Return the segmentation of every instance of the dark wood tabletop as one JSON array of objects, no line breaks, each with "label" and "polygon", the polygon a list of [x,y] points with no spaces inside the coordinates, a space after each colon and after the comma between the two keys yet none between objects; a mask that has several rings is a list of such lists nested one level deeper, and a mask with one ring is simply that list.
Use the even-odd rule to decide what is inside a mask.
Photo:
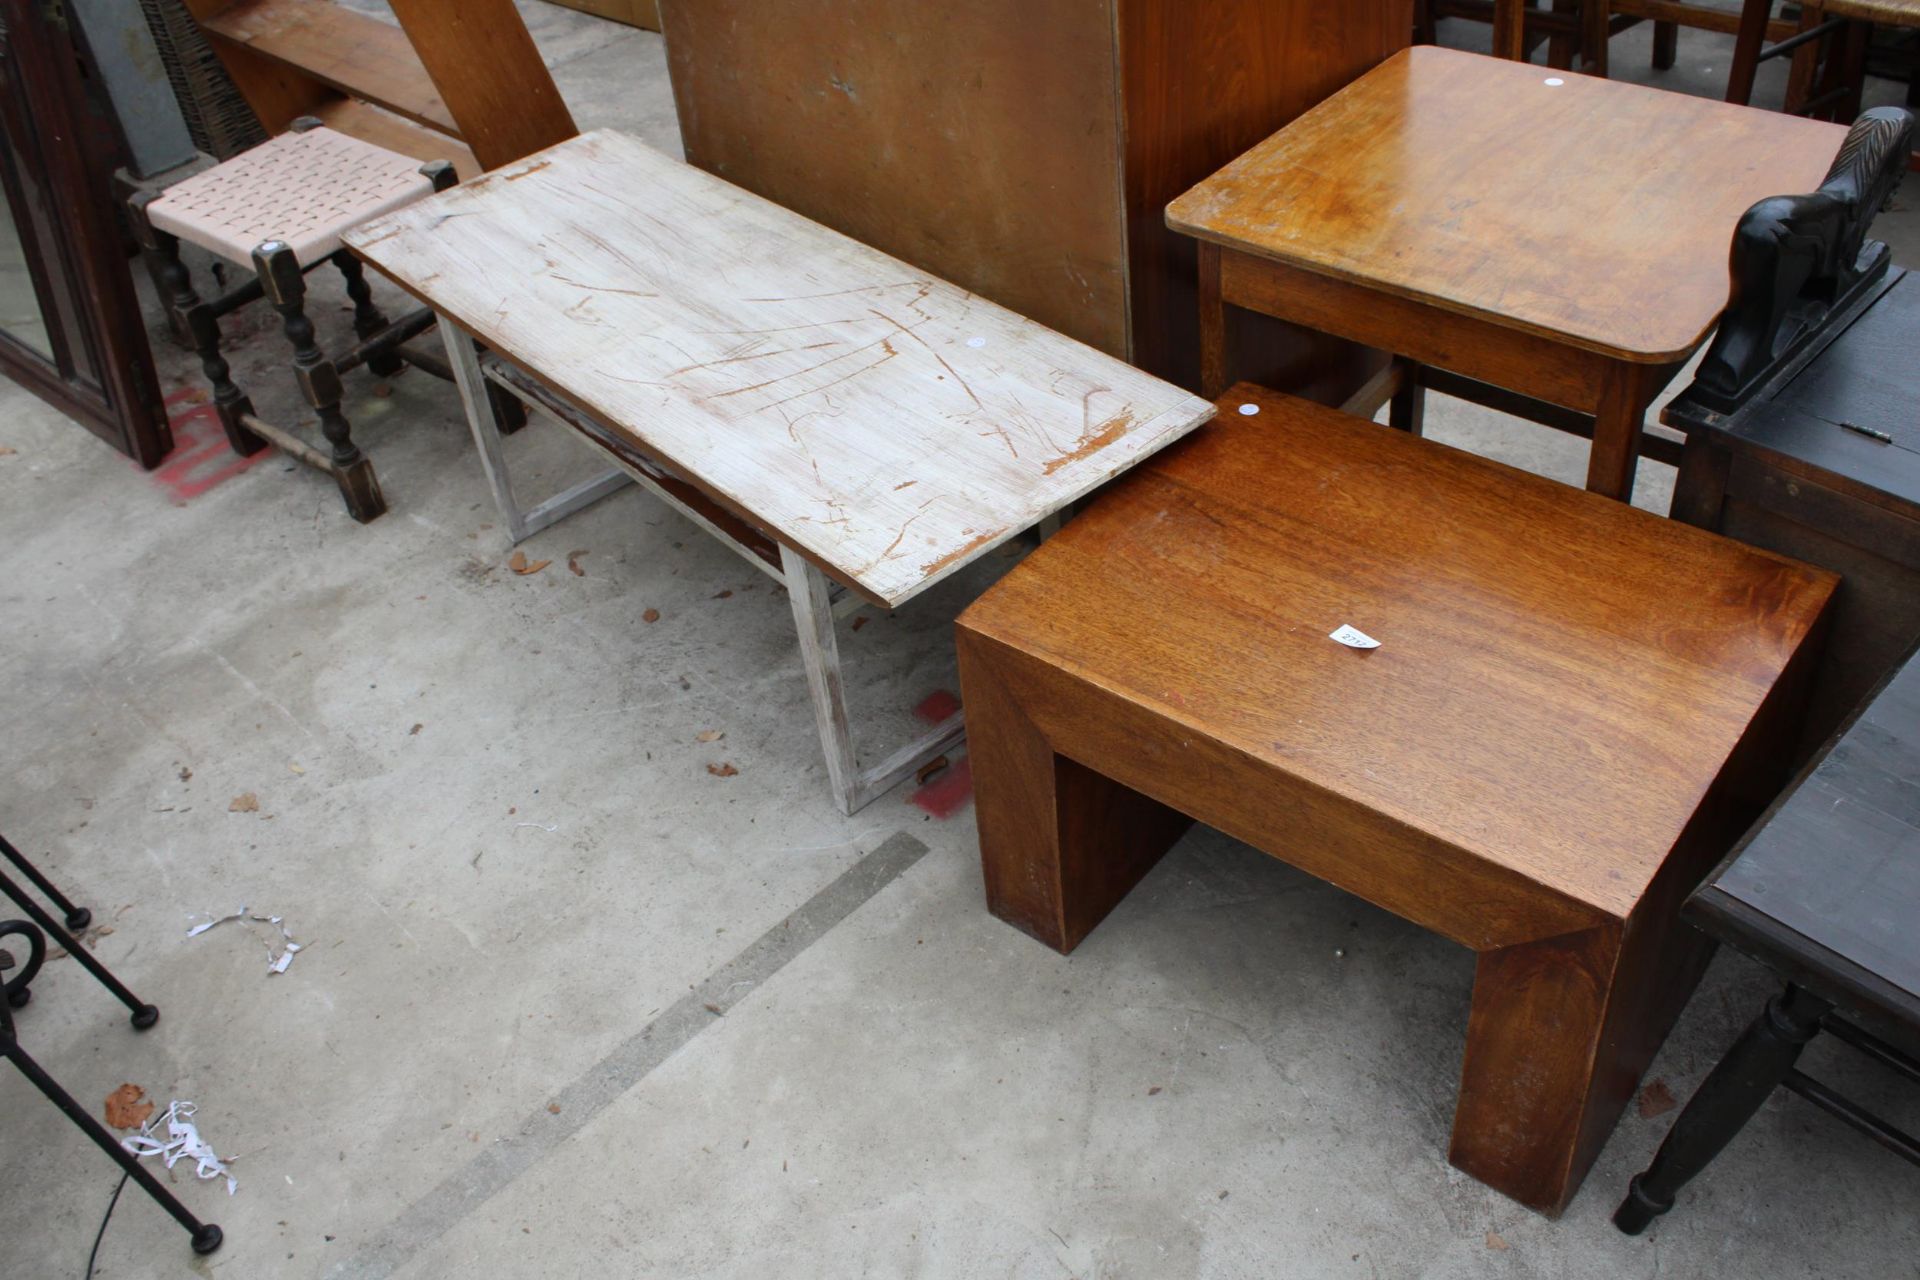
[{"label": "dark wood tabletop", "polygon": [[1688,912],[1711,931],[1835,1002],[1856,1006],[1912,1027],[1920,1027],[1920,662],[1910,657],[1869,701],[1828,752],[1694,895]]}]

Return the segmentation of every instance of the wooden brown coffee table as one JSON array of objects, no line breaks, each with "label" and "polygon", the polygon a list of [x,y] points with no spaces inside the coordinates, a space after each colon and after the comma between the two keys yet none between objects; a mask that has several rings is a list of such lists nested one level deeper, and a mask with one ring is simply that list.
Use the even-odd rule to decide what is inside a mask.
[{"label": "wooden brown coffee table", "polygon": [[[1395,424],[1418,430],[1422,388],[1431,386],[1593,438],[1587,488],[1629,499],[1648,406],[1711,331],[1728,298],[1727,241],[1740,215],[1759,199],[1818,187],[1846,134],[1843,127],[1452,50],[1422,46],[1399,53],[1169,205],[1168,225],[1199,239],[1203,391],[1217,396],[1229,382],[1230,307],[1252,310],[1395,353],[1400,359]],[[1675,443],[1648,437],[1647,455],[1677,463]]]},{"label": "wooden brown coffee table", "polygon": [[[1479,958],[1450,1157],[1457,1166],[1522,1203],[1553,1214],[1570,1199],[1708,958],[1703,938],[1672,926],[1680,901],[1772,796],[1835,580],[1828,574],[1446,447],[1243,384],[1223,399],[1216,422],[1134,471],[961,616],[958,639],[989,909],[1062,952],[1077,946],[1195,818],[1476,951]],[[1382,642],[1360,652],[1328,638],[1345,623]]]}]

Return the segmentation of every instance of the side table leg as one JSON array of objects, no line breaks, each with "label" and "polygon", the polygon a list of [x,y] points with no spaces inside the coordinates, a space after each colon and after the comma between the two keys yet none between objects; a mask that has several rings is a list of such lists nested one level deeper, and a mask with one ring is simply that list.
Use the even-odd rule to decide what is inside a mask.
[{"label": "side table leg", "polygon": [[1222,251],[1219,245],[1202,240],[1198,246],[1198,304],[1201,380],[1201,393],[1208,399],[1216,399],[1229,388],[1229,339],[1222,287]]},{"label": "side table leg", "polygon": [[1424,435],[1424,413],[1426,402],[1426,389],[1419,380],[1420,372],[1418,363],[1396,356],[1394,363],[1398,371],[1399,385],[1389,402],[1389,426],[1415,436]]},{"label": "side table leg", "polygon": [[1525,10],[1529,7],[1528,0],[1494,0],[1493,13],[1492,54],[1497,57],[1519,61],[1527,61],[1525,37]]},{"label": "side table leg", "polygon": [[988,910],[994,915],[1064,954],[1078,945],[1191,825],[1193,819],[1055,752],[1027,712],[992,643],[961,629],[956,636],[963,696],[968,716],[968,753],[972,764]]},{"label": "side table leg", "polygon": [[526,515],[514,500],[496,404],[490,386],[480,367],[474,339],[443,313],[437,321],[484,470],[512,542],[517,544],[527,536]]},{"label": "side table leg", "polygon": [[1656,1217],[1671,1209],[1678,1189],[1703,1170],[1744,1126],[1791,1071],[1805,1046],[1820,1031],[1820,1021],[1831,1005],[1789,984],[1783,993],[1774,997],[1709,1075],[1678,1117],[1648,1169],[1631,1180],[1627,1194],[1613,1216],[1614,1225],[1627,1235],[1640,1235]]},{"label": "side table leg", "polygon": [[1666,379],[1657,376],[1668,367],[1617,363],[1608,370],[1598,403],[1586,486],[1588,490],[1626,502],[1631,502],[1646,411]]}]

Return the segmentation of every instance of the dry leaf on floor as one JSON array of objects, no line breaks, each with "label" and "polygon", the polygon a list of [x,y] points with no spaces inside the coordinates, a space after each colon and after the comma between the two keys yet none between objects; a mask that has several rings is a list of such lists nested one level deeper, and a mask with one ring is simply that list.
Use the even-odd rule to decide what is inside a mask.
[{"label": "dry leaf on floor", "polygon": [[1150,1097],[1156,1096],[1163,1091],[1163,1087],[1155,1085],[1149,1088],[1146,1095]]},{"label": "dry leaf on floor", "polygon": [[851,630],[856,632],[869,622],[871,618],[867,615],[863,614],[855,618],[851,626]]},{"label": "dry leaf on floor", "polygon": [[259,812],[260,805],[256,793],[248,792],[235,797],[230,801],[229,812],[242,813]]},{"label": "dry leaf on floor", "polygon": [[647,608],[642,615],[642,621],[650,624],[657,621],[661,616],[658,610],[653,608]]},{"label": "dry leaf on floor", "polygon": [[715,594],[711,599],[725,599],[730,598],[733,594],[732,589],[725,589]]},{"label": "dry leaf on floor", "polygon": [[1498,1251],[1507,1251],[1512,1247],[1498,1232],[1488,1231],[1486,1235],[1486,1247]]},{"label": "dry leaf on floor", "polygon": [[303,766],[296,763],[289,763],[288,767],[291,772],[297,775],[303,775],[306,771]]},{"label": "dry leaf on floor", "polygon": [[18,453],[15,448],[7,446],[0,446],[0,456],[10,456]]},{"label": "dry leaf on floor", "polygon": [[1643,1118],[1653,1118],[1673,1110],[1677,1104],[1677,1099],[1663,1079],[1657,1078],[1649,1082],[1641,1091],[1638,1100],[1639,1115]]},{"label": "dry leaf on floor", "polygon": [[409,736],[417,736],[422,730],[424,726],[420,723],[414,723],[409,730]]},{"label": "dry leaf on floor", "polygon": [[715,1003],[707,1003],[703,1006],[707,1011],[716,1016],[722,1016],[722,1009]]},{"label": "dry leaf on floor", "polygon": [[551,564],[551,560],[542,560],[529,562],[523,551],[515,550],[509,558],[508,566],[516,575],[525,576],[531,575],[539,572]]},{"label": "dry leaf on floor", "polygon": [[124,1083],[106,1097],[104,1111],[105,1121],[108,1126],[122,1131],[137,1129],[143,1126],[155,1110],[155,1103],[145,1099],[144,1090],[139,1086],[129,1083]]},{"label": "dry leaf on floor", "polygon": [[712,763],[707,765],[707,771],[712,775],[718,777],[732,777],[738,775],[738,770],[731,762],[724,762],[716,764]]},{"label": "dry leaf on floor", "polygon": [[579,563],[580,558],[591,553],[587,549],[569,551],[567,555],[567,566],[570,572],[576,576],[585,576],[584,570]]},{"label": "dry leaf on floor", "polygon": [[695,735],[695,741],[702,743],[709,743],[725,737],[723,731],[709,729],[701,731]]}]

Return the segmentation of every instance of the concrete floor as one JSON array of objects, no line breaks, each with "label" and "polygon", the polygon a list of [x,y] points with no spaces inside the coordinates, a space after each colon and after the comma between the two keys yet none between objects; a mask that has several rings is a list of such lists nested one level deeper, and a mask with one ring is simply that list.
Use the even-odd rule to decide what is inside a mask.
[{"label": "concrete floor", "polygon": [[[206,1261],[142,1194],[124,1195],[100,1246],[99,1277],[900,1276],[978,1277],[1659,1276],[1895,1277],[1920,1275],[1920,1174],[1792,1098],[1776,1098],[1648,1237],[1619,1237],[1606,1215],[1671,1121],[1630,1110],[1565,1218],[1549,1223],[1451,1170],[1444,1157],[1472,975],[1471,955],[1208,830],[1190,836],[1069,960],[985,914],[970,805],[910,785],[846,820],[830,804],[783,600],[733,556],[637,491],[624,492],[528,543],[543,571],[516,576],[450,388],[413,373],[379,396],[356,377],[349,407],[394,506],[374,527],[352,525],[327,484],[271,454],[238,471],[195,402],[192,362],[158,340],[187,461],[145,474],[16,388],[0,384],[0,717],[16,742],[0,787],[0,827],[103,919],[96,953],[165,1014],[141,1035],[70,960],[51,962],[19,1024],[26,1045],[90,1108],[123,1081],[199,1105],[198,1123],[239,1179],[238,1194],[175,1171],[185,1201],[226,1228],[227,1246]],[[0,1072],[0,1275],[79,1277],[117,1176],[14,1072]],[[530,22],[582,124],[625,124],[661,146],[676,145],[659,39],[526,0]],[[923,699],[954,686],[946,626],[992,565],[923,608],[840,635],[865,716],[904,735]],[[1649,1075],[1684,1100],[1771,988],[1757,965],[1723,954]],[[1569,479],[1583,471],[1584,444],[1440,399],[1430,433]],[[266,414],[298,419],[276,336],[256,314],[235,363]],[[284,975],[268,976],[263,939],[232,923],[188,941],[195,916],[240,907],[282,916],[305,947]],[[1811,1062],[1913,1126],[1920,1116],[1879,1078],[1818,1045]],[[589,465],[566,441],[536,429],[510,444],[555,485]],[[1712,92],[1726,43],[1689,31],[1672,85]],[[1920,236],[1911,193],[1880,225],[1913,262]],[[1617,43],[1622,74],[1644,74],[1644,35]],[[1671,479],[1649,465],[1637,499],[1660,509]]]}]

